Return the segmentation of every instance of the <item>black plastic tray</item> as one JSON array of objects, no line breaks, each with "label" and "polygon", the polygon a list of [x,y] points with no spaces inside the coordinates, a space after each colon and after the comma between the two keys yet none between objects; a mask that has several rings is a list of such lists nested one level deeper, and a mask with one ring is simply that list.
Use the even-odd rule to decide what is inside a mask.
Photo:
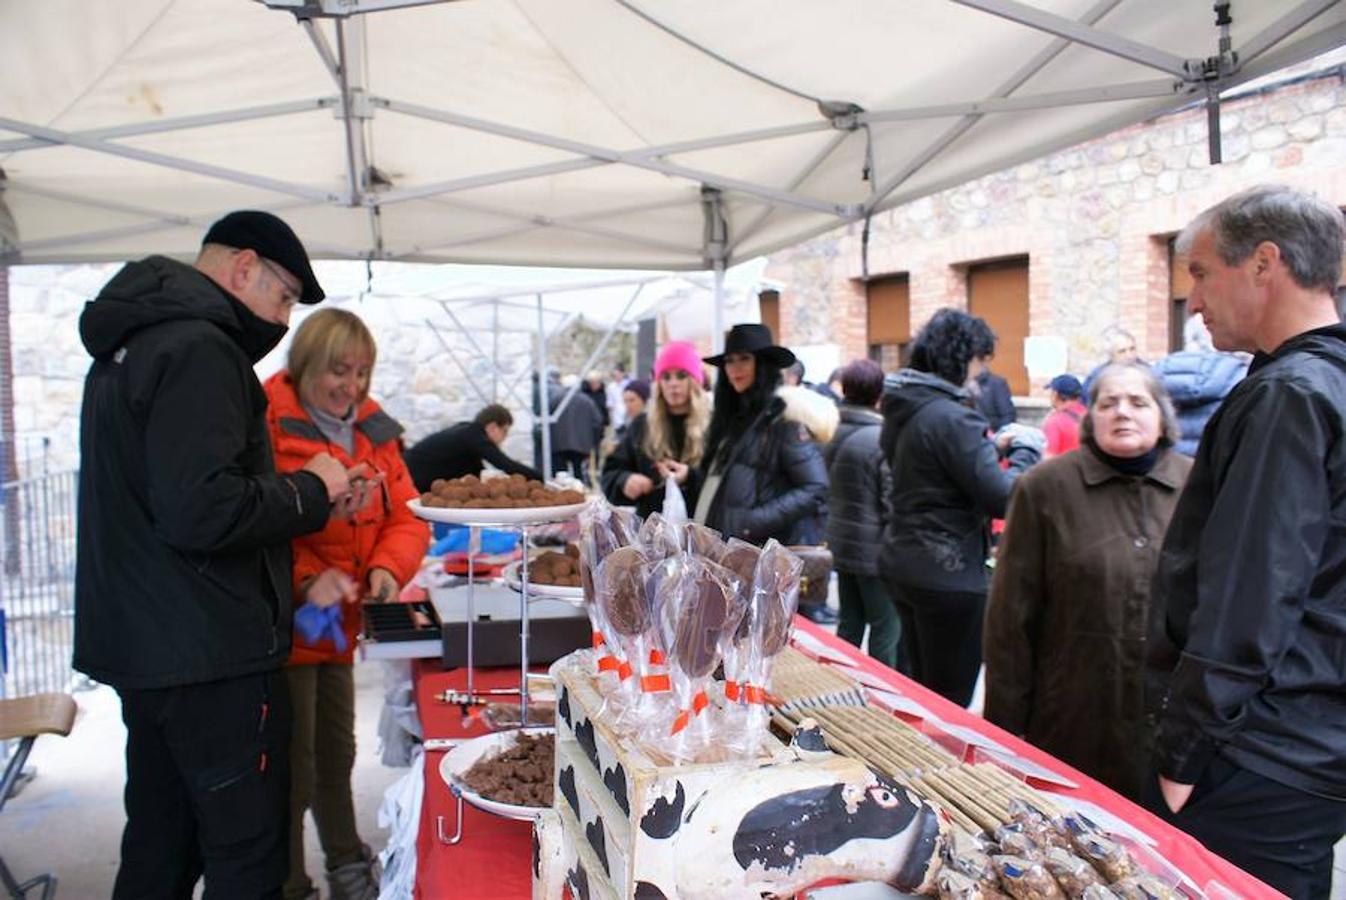
[{"label": "black plastic tray", "polygon": [[[431,601],[424,600],[408,603],[362,603],[365,637],[380,642],[430,640],[441,640],[442,624],[436,609]],[[429,624],[417,625],[412,615],[413,611],[422,613],[429,618]]]}]

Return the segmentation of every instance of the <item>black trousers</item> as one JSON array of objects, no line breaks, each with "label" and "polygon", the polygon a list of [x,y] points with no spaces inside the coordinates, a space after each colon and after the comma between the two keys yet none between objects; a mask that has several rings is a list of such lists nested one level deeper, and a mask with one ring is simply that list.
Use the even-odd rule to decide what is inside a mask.
[{"label": "black trousers", "polygon": [[282,671],[274,671],[207,683],[152,690],[119,689],[127,732],[125,806],[128,820],[122,837],[121,862],[113,892],[114,900],[157,898],[190,900],[196,881],[204,874],[206,900],[245,898],[280,898],[288,867],[289,746],[291,718],[288,688]]},{"label": "black trousers", "polygon": [[1211,850],[1295,900],[1324,900],[1329,897],[1333,870],[1333,847],[1346,831],[1346,802],[1316,796],[1274,781],[1217,757],[1199,779],[1187,804],[1175,815],[1169,810],[1159,790],[1156,776],[1147,779],[1143,801],[1152,812],[1196,838]]},{"label": "black trousers", "polygon": [[944,592],[891,584],[892,593],[901,621],[900,652],[910,662],[913,679],[953,702],[965,707],[971,702],[982,660],[982,634],[986,595],[978,592]]}]

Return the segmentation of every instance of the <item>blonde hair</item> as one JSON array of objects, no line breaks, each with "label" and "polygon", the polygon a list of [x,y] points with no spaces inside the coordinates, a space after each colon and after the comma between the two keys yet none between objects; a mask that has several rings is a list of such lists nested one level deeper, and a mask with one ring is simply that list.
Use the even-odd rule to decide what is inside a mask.
[{"label": "blonde hair", "polygon": [[689,410],[685,420],[685,433],[682,455],[674,454],[670,421],[671,414],[663,397],[662,386],[656,384],[652,391],[649,408],[646,413],[646,427],[641,446],[642,452],[653,461],[673,458],[690,466],[699,465],[705,448],[705,439],[711,416],[711,399],[693,373],[687,379],[689,386]]},{"label": "blonde hair", "polygon": [[[287,369],[302,399],[312,381],[332,368],[337,359],[348,350],[355,349],[367,353],[371,370],[376,360],[376,344],[367,327],[357,315],[343,309],[326,308],[308,315],[296,330],[288,352]],[[362,402],[368,395],[368,383],[357,402]]]}]

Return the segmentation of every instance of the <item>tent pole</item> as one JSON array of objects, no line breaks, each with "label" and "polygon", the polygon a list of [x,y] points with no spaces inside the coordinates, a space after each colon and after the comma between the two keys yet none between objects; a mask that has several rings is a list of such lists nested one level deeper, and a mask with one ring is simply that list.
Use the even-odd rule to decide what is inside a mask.
[{"label": "tent pole", "polygon": [[703,242],[703,256],[713,270],[714,278],[714,290],[712,347],[715,354],[722,352],[724,335],[724,273],[729,244],[729,230],[723,207],[723,199],[721,191],[715,187],[703,185],[701,195],[704,221]]},{"label": "tent pole", "polygon": [[725,269],[723,260],[719,259],[714,262],[714,318],[712,342],[713,355],[723,351],[725,327],[723,306],[724,298],[724,277]]},{"label": "tent pole", "polygon": [[551,454],[551,417],[546,373],[547,363],[546,342],[547,338],[544,317],[543,295],[539,292],[536,296],[537,322],[536,378],[538,414],[534,418],[540,422],[541,452],[541,470],[546,481],[553,477]]},{"label": "tent pole", "polygon": [[492,358],[492,382],[491,399],[493,403],[498,402],[499,386],[499,337],[500,333],[499,310],[499,301],[495,300],[493,304],[492,313],[492,341],[493,345]]}]

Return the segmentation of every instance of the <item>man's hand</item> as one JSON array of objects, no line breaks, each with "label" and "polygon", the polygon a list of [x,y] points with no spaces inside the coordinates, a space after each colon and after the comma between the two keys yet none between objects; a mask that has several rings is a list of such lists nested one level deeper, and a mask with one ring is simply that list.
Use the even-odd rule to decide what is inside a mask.
[{"label": "man's hand", "polygon": [[301,469],[310,472],[318,476],[327,488],[329,502],[335,502],[350,492],[350,478],[344,465],[329,453],[325,452],[320,452],[308,460]]},{"label": "man's hand", "polygon": [[382,603],[390,602],[397,598],[398,588],[396,579],[390,571],[376,566],[370,570],[368,576],[368,583],[369,589],[368,596],[371,602]]},{"label": "man's hand", "polygon": [[1158,777],[1160,790],[1166,804],[1173,814],[1177,814],[1187,803],[1194,789],[1194,785],[1174,782],[1161,775]]},{"label": "man's hand", "polygon": [[350,488],[349,493],[335,501],[335,514],[348,520],[365,507],[370,500],[377,492],[383,480],[383,476],[363,462],[347,470]]},{"label": "man's hand", "polygon": [[679,461],[671,459],[666,459],[656,464],[656,469],[664,479],[672,478],[679,485],[685,484],[690,470],[688,465]]},{"label": "man's hand", "polygon": [[330,606],[343,602],[355,602],[358,598],[358,586],[352,577],[337,569],[330,567],[308,582],[304,598],[307,602],[321,608]]},{"label": "man's hand", "polygon": [[653,488],[653,481],[646,476],[637,473],[633,473],[627,477],[623,485],[622,492],[629,499],[634,500],[651,492]]}]

